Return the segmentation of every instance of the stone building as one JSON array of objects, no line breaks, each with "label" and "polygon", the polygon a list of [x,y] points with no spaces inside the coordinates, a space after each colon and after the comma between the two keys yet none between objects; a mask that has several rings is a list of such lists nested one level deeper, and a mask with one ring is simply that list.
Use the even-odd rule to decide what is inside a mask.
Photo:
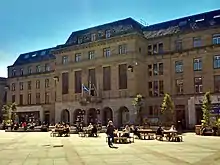
[{"label": "stone building", "polygon": [[1,123],[3,118],[2,113],[2,107],[6,102],[6,97],[7,97],[5,88],[6,84],[6,78],[0,77],[0,123]]},{"label": "stone building", "polygon": [[13,65],[8,67],[8,84],[9,88],[8,97],[8,101],[19,103],[18,112],[23,113],[23,118],[28,115],[43,121],[54,122],[64,121],[72,124],[83,119],[85,123],[94,122],[101,122],[106,125],[108,119],[112,119],[117,126],[134,121],[136,117],[136,111],[132,104],[133,98],[139,93],[145,97],[142,116],[152,123],[157,122],[164,93],[170,93],[175,104],[176,121],[182,121],[183,127],[190,127],[200,122],[201,114],[201,108],[195,108],[195,100],[205,92],[210,91],[217,97],[220,87],[220,10],[209,12],[182,18],[148,26],[144,26],[130,18],[74,32],[70,36],[65,43],[49,49],[32,52],[20,55]]}]

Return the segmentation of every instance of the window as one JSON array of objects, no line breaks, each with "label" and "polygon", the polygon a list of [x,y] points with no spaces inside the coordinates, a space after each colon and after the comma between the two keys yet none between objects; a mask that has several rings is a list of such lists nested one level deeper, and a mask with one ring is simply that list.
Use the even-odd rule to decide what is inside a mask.
[{"label": "window", "polygon": [[202,69],[202,59],[201,58],[198,58],[194,59],[193,63],[194,71],[201,71]]},{"label": "window", "polygon": [[214,78],[214,92],[220,92],[220,75],[215,75]]},{"label": "window", "polygon": [[68,56],[63,56],[62,59],[62,64],[67,64],[68,62]]},{"label": "window", "polygon": [[163,63],[159,63],[159,75],[163,75]]},{"label": "window", "polygon": [[23,96],[24,95],[20,94],[19,99],[19,105],[23,105]]},{"label": "window", "polygon": [[31,81],[28,81],[28,90],[31,90]]},{"label": "window", "polygon": [[15,95],[12,95],[12,103],[15,103],[16,100]]},{"label": "window", "polygon": [[81,61],[81,53],[76,53],[75,56],[75,62],[77,62]]},{"label": "window", "polygon": [[183,40],[179,39],[175,41],[175,50],[177,51],[181,51],[182,49],[182,41]]},{"label": "window", "polygon": [[159,89],[158,82],[159,81],[154,81],[153,84],[153,96],[159,96],[158,89]]},{"label": "window", "polygon": [[30,65],[28,68],[28,74],[32,74],[32,67]]},{"label": "window", "polygon": [[17,90],[16,89],[15,83],[12,83],[12,89],[11,87],[12,91],[13,91]]},{"label": "window", "polygon": [[95,51],[89,51],[88,54],[88,59],[90,60],[94,59],[95,55]]},{"label": "window", "polygon": [[49,64],[45,64],[45,71],[48,72],[50,71],[50,65]]},{"label": "window", "polygon": [[123,45],[119,45],[119,54],[126,54],[127,50],[127,45],[125,44]]},{"label": "window", "polygon": [[106,38],[110,38],[111,36],[111,31],[110,30],[106,30],[105,34]]},{"label": "window", "polygon": [[91,35],[91,41],[95,41],[96,39],[96,34],[94,33],[92,34]]},{"label": "window", "polygon": [[183,79],[177,79],[176,82],[176,93],[179,94],[183,94]]},{"label": "window", "polygon": [[153,54],[157,54],[158,53],[157,48],[157,44],[154,44],[153,47]]},{"label": "window", "polygon": [[183,62],[181,61],[176,61],[175,64],[175,72],[178,73],[182,73],[183,71]]},{"label": "window", "polygon": [[151,76],[152,76],[152,65],[148,65],[148,75]]},{"label": "window", "polygon": [[160,80],[159,83],[159,96],[162,96],[164,93],[164,85],[162,80]]},{"label": "window", "polygon": [[32,93],[28,93],[28,100],[27,101],[29,105],[32,103],[31,94]]},{"label": "window", "polygon": [[193,40],[193,47],[201,47],[202,45],[202,41],[200,37],[194,37]]},{"label": "window", "polygon": [[152,82],[148,82],[148,84],[149,96],[153,96],[153,83]]},{"label": "window", "polygon": [[12,76],[16,76],[16,70],[14,68],[12,71]]},{"label": "window", "polygon": [[202,93],[202,77],[198,77],[194,78],[194,81],[195,93]]},{"label": "window", "polygon": [[81,37],[78,37],[78,44],[80,44],[84,41],[83,40]]},{"label": "window", "polygon": [[36,67],[36,72],[39,73],[41,72],[41,67],[42,66],[38,65]]},{"label": "window", "polygon": [[47,91],[45,94],[45,103],[48,104],[49,102],[49,93]]},{"label": "window", "polygon": [[158,46],[158,53],[163,53],[163,43],[159,43]]},{"label": "window", "polygon": [[49,83],[49,79],[45,79],[45,88],[48,88],[50,84]]},{"label": "window", "polygon": [[118,73],[119,77],[119,89],[127,89],[127,64],[123,64],[119,65],[119,71],[118,69],[119,75]]},{"label": "window", "polygon": [[23,68],[21,68],[20,71],[20,76],[23,76],[24,72]]},{"label": "window", "polygon": [[103,90],[106,91],[111,90],[111,67],[109,66],[105,67],[103,67]]},{"label": "window", "polygon": [[220,67],[220,55],[216,55],[215,57],[214,55],[214,69],[219,69]]},{"label": "window", "polygon": [[81,93],[82,91],[82,72],[80,69],[79,71],[75,71],[75,93]]},{"label": "window", "polygon": [[21,90],[23,90],[23,82],[19,82],[20,91]]},{"label": "window", "polygon": [[220,34],[214,34],[212,37],[212,43],[215,44],[220,44]]},{"label": "window", "polygon": [[69,92],[69,73],[68,72],[64,72],[63,74],[62,72],[62,92],[63,96],[64,94],[68,94]]},{"label": "window", "polygon": [[104,48],[103,51],[103,56],[106,57],[110,57],[111,53],[110,55],[110,48]]},{"label": "window", "polygon": [[36,89],[40,89],[40,80],[37,80],[36,83]]},{"label": "window", "polygon": [[158,106],[149,106],[149,116],[153,116],[157,117],[159,113],[159,109]]},{"label": "window", "polygon": [[94,88],[95,85],[96,87],[96,71],[94,67],[93,69],[89,69],[88,72],[88,85],[91,87],[89,88]]},{"label": "window", "polygon": [[153,106],[149,106],[149,115],[152,116],[153,114]]},{"label": "window", "polygon": [[153,64],[153,75],[158,75],[158,65],[157,64]]},{"label": "window", "polygon": [[152,45],[148,45],[148,55],[152,55]]},{"label": "window", "polygon": [[40,104],[41,103],[40,98],[40,93],[36,93],[36,104]]}]

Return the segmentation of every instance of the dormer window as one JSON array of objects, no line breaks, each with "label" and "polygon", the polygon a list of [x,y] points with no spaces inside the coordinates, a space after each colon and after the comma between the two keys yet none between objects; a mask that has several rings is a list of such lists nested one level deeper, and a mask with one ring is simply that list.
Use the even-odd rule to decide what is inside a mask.
[{"label": "dormer window", "polygon": [[91,35],[91,41],[95,41],[96,39],[96,34],[94,33],[92,34]]},{"label": "dormer window", "polygon": [[80,36],[78,39],[78,44],[81,44],[82,42],[82,38]]},{"label": "dormer window", "polygon": [[23,57],[26,59],[29,58],[29,54],[27,54]]},{"label": "dormer window", "polygon": [[36,57],[38,55],[36,54],[32,54],[32,57]]},{"label": "dormer window", "polygon": [[41,54],[41,56],[44,56],[46,53],[46,51],[42,51]]},{"label": "dormer window", "polygon": [[36,67],[36,72],[39,73],[41,72],[41,67],[42,66],[38,65]]},{"label": "dormer window", "polygon": [[110,38],[111,36],[111,31],[110,30],[106,30],[105,34],[106,38]]},{"label": "dormer window", "polygon": [[14,68],[12,71],[12,76],[16,76],[16,70]]},{"label": "dormer window", "polygon": [[20,70],[20,75],[22,76],[24,72],[22,67]]}]

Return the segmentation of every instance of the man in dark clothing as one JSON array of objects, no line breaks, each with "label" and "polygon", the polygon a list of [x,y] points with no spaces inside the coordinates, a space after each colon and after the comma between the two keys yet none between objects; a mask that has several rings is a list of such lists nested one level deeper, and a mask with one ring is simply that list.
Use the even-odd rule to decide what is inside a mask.
[{"label": "man in dark clothing", "polygon": [[108,137],[108,144],[110,148],[114,146],[113,145],[112,143],[114,142],[114,132],[115,128],[112,121],[110,121],[108,122],[107,131],[106,133]]}]

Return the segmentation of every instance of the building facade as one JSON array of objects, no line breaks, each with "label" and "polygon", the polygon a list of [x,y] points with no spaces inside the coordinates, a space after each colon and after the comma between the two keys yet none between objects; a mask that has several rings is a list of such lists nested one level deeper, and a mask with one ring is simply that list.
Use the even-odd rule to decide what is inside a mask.
[{"label": "building facade", "polygon": [[0,77],[0,124],[2,122],[3,118],[2,107],[6,102],[7,95],[6,92],[5,88],[6,84],[6,78]]},{"label": "building facade", "polygon": [[73,32],[68,39],[65,44],[59,45],[54,48],[23,54],[20,55],[13,65],[8,67],[8,76],[9,78],[7,83],[9,87],[8,98],[9,102],[15,102],[19,105],[20,119],[23,120],[29,116],[33,118],[37,118],[42,121],[55,122],[65,121],[72,124],[82,120],[86,123],[95,122],[100,122],[105,125],[109,119],[113,120],[115,124],[119,126],[128,123],[134,123],[136,116],[136,110],[132,105],[132,101],[135,96],[140,93],[144,96],[144,107],[142,112],[142,116],[152,123],[157,123],[160,115],[160,107],[164,93],[170,93],[175,104],[176,121],[182,121],[183,127],[191,127],[200,122],[201,114],[201,108],[194,108],[196,98],[201,96],[207,91],[211,91],[217,98],[220,87],[220,10],[209,12],[148,26],[144,26],[130,18],[79,31]]}]

